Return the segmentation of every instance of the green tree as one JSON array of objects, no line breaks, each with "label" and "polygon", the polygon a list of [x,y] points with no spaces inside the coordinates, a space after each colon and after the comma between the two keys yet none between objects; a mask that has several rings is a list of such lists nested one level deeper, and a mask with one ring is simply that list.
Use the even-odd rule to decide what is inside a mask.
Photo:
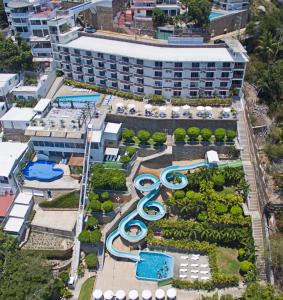
[{"label": "green tree", "polygon": [[127,155],[131,158],[136,152],[138,150],[134,147],[129,146],[129,147],[126,148]]},{"label": "green tree", "polygon": [[212,131],[210,129],[204,128],[201,130],[201,135],[204,141],[209,141],[212,135]]},{"label": "green tree", "polygon": [[93,216],[89,216],[86,224],[88,229],[91,229],[92,230],[96,228],[98,224],[98,220],[94,217]]},{"label": "green tree", "polygon": [[89,205],[89,209],[93,211],[101,211],[101,207],[102,205],[100,201],[98,200],[94,200],[90,202]]},{"label": "green tree", "polygon": [[175,140],[178,141],[184,141],[186,137],[186,130],[182,128],[177,128],[176,130],[175,128],[174,134]]},{"label": "green tree", "polygon": [[88,268],[91,269],[95,269],[97,267],[98,261],[97,255],[94,253],[90,253],[92,254],[88,254],[85,258],[85,262],[86,262]]},{"label": "green tree", "polygon": [[150,132],[149,132],[145,130],[139,130],[137,134],[138,139],[142,142],[140,143],[145,143],[143,144],[147,143],[151,136]]},{"label": "green tree", "polygon": [[3,0],[1,0],[0,3],[0,27],[3,28],[4,28],[8,26],[8,22],[4,7]]},{"label": "green tree", "polygon": [[110,197],[109,192],[105,191],[106,192],[102,192],[100,196],[100,197],[102,201],[103,202],[110,199]]},{"label": "green tree", "polygon": [[127,142],[132,142],[135,135],[135,132],[131,129],[126,129],[122,131],[122,138]]},{"label": "green tree", "polygon": [[196,27],[202,28],[206,28],[208,27],[210,22],[209,17],[211,10],[212,6],[212,2],[208,0],[181,0],[182,5],[185,7],[185,13],[181,16],[183,20],[185,23],[192,22],[194,23]]},{"label": "green tree", "polygon": [[227,129],[226,134],[227,141],[231,142],[232,141],[236,138],[237,134],[236,131],[232,130],[228,130]]},{"label": "green tree", "polygon": [[162,132],[155,132],[152,137],[153,141],[157,144],[163,144],[165,143],[167,138],[166,133]]},{"label": "green tree", "polygon": [[111,211],[113,211],[114,206],[112,201],[108,200],[109,201],[105,201],[104,204],[103,202],[101,208],[103,212],[107,213]]},{"label": "green tree", "polygon": [[276,58],[275,55],[277,55],[277,49],[279,48],[278,41],[275,39],[274,38],[272,32],[268,31],[265,31],[260,37],[258,41],[258,45],[256,48],[256,50],[264,61],[268,63],[269,63],[275,59]]},{"label": "green tree", "polygon": [[122,157],[121,155],[120,162],[124,164],[125,164],[125,165],[129,163],[131,159],[128,155],[123,155]]},{"label": "green tree", "polygon": [[89,242],[91,243],[95,243],[99,242],[102,236],[102,232],[101,234],[100,230],[96,229],[97,230],[91,231],[89,233]]},{"label": "green tree", "polygon": [[159,8],[154,8],[152,12],[152,18],[153,26],[156,28],[160,26],[162,26],[166,23],[167,19],[166,15],[165,15],[164,11]]},{"label": "green tree", "polygon": [[226,134],[226,130],[222,128],[219,128],[215,130],[214,134],[216,141],[219,141],[223,142],[225,138]]},{"label": "green tree", "polygon": [[197,127],[190,127],[192,128],[188,128],[187,133],[191,141],[196,141],[198,138],[200,134],[200,129]]},{"label": "green tree", "polygon": [[219,174],[220,175],[215,175],[212,177],[212,181],[215,189],[218,190],[222,190],[224,186],[225,182],[225,177],[223,175]]}]

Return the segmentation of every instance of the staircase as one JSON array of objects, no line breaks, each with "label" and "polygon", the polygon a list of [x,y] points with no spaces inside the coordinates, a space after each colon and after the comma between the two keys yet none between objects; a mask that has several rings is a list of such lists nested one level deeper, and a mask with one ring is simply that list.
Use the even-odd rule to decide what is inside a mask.
[{"label": "staircase", "polygon": [[242,161],[246,179],[250,187],[250,191],[248,197],[247,202],[249,213],[251,217],[252,227],[252,232],[255,244],[256,252],[256,265],[259,272],[259,278],[264,281],[268,280],[267,279],[266,274],[266,264],[264,252],[265,249],[264,244],[263,223],[264,221],[262,215],[263,213],[261,209],[260,204],[259,193],[257,185],[257,175],[253,163],[253,159],[255,154],[253,152],[248,128],[247,127],[247,121],[244,109],[240,104],[237,108],[238,110],[238,120],[237,124],[238,128],[238,137],[240,144],[241,148],[241,159]]}]

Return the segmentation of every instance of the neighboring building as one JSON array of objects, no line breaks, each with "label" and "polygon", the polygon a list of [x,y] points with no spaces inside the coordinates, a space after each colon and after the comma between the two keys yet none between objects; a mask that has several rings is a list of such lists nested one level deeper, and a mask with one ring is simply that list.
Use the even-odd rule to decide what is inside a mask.
[{"label": "neighboring building", "polygon": [[6,101],[14,87],[19,83],[19,78],[18,74],[11,74],[1,73],[0,76],[0,101]]},{"label": "neighboring building", "polygon": [[14,130],[18,130],[22,131],[26,129],[30,124],[30,123],[35,116],[36,114],[33,108],[26,108],[12,107],[7,113],[3,115],[0,119],[1,124],[4,131]]},{"label": "neighboring building", "polygon": [[0,102],[0,118],[6,113],[8,109],[7,104],[6,102]]},{"label": "neighboring building", "polygon": [[64,41],[58,34],[53,36],[54,44],[53,43],[54,58],[57,68],[63,71],[66,78],[110,88],[134,93],[141,96],[150,94],[161,95],[168,99],[182,97],[211,97],[216,96],[227,97],[234,88],[241,95],[246,65],[248,58],[246,51],[236,39],[218,44],[182,45],[175,45],[162,43],[128,40],[117,34],[114,36],[98,34],[87,36],[83,33],[78,36],[78,32],[70,33]]},{"label": "neighboring building", "polygon": [[45,117],[49,111],[50,111],[52,106],[51,105],[51,99],[41,98],[33,109],[36,114],[36,117],[39,118]]},{"label": "neighboring building", "polygon": [[87,131],[88,129],[91,136],[91,146],[90,159],[92,162],[97,161],[102,162],[104,158],[104,154],[107,143],[111,142],[113,146],[116,145],[121,132],[121,124],[109,123],[105,124],[105,116],[101,115],[96,118],[92,118],[94,111],[88,109],[52,108],[48,114],[43,119],[35,119],[29,127],[25,130],[25,135],[31,137],[31,141],[37,154],[46,158],[53,157],[58,157],[69,158],[72,156],[83,156],[85,151],[85,142]]},{"label": "neighboring building", "polygon": [[15,194],[18,189],[16,180],[17,174],[19,171],[19,167],[20,162],[24,161],[25,155],[28,151],[29,147],[28,143],[6,142],[1,142],[0,145],[0,195],[11,194]]},{"label": "neighboring building", "polygon": [[18,238],[20,241],[25,231],[25,220],[22,218],[9,217],[4,227],[4,231],[9,234],[16,235]]},{"label": "neighboring building", "polygon": [[247,0],[214,0],[213,2],[215,6],[216,6],[222,9],[227,10],[243,10],[248,9],[249,3],[249,1]]}]

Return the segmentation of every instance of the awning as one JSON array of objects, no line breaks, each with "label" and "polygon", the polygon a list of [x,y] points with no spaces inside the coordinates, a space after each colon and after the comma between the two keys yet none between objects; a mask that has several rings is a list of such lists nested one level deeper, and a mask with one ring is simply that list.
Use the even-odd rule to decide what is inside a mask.
[{"label": "awning", "polygon": [[214,163],[214,164],[219,162],[220,161],[218,155],[218,153],[216,151],[212,150],[208,151],[207,151],[206,155],[208,163]]},{"label": "awning", "polygon": [[105,153],[105,155],[116,156],[118,156],[119,148],[106,148]]}]

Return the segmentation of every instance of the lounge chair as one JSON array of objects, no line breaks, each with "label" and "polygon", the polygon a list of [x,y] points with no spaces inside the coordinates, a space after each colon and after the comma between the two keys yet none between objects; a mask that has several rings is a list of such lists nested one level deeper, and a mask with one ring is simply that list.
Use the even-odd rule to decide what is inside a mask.
[{"label": "lounge chair", "polygon": [[209,267],[208,266],[208,264],[201,264],[200,267],[205,268]]},{"label": "lounge chair", "polygon": [[187,269],[182,268],[178,271],[183,272],[187,272],[189,270]]},{"label": "lounge chair", "polygon": [[192,269],[191,272],[192,273],[198,273],[200,271],[196,269]]},{"label": "lounge chair", "polygon": [[187,275],[181,274],[180,273],[179,278],[187,278]]},{"label": "lounge chair", "polygon": [[183,267],[188,267],[188,263],[181,263],[180,266]]},{"label": "lounge chair", "polygon": [[195,260],[193,261],[199,260],[199,257],[191,257],[191,260]]},{"label": "lounge chair", "polygon": [[203,270],[205,271],[200,271],[201,274],[208,274],[210,272],[207,270]]},{"label": "lounge chair", "polygon": [[210,278],[208,276],[204,276],[200,278],[203,280],[208,280]]},{"label": "lounge chair", "polygon": [[198,267],[200,265],[198,264],[191,264],[191,267]]},{"label": "lounge chair", "polygon": [[190,257],[187,255],[183,256],[181,256],[181,259],[188,259]]},{"label": "lounge chair", "polygon": [[197,275],[191,275],[190,277],[193,279],[198,279],[200,277]]}]

